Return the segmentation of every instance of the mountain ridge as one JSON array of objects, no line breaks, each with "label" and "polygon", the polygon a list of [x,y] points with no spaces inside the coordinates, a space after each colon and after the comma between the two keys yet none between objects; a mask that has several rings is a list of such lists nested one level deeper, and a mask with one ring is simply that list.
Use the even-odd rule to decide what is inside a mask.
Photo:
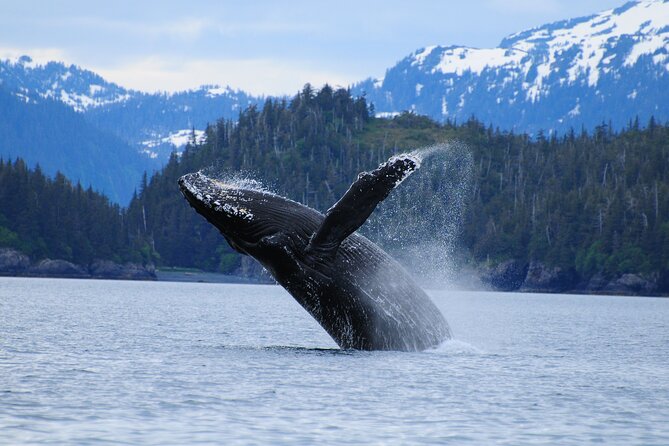
[{"label": "mountain ridge", "polygon": [[202,131],[208,123],[212,123],[221,118],[232,119],[246,106],[263,101],[264,97],[255,97],[242,91],[218,85],[205,85],[184,91],[148,93],[125,88],[106,80],[96,73],[73,64],[68,65],[62,62],[52,61],[42,64],[34,62],[30,56],[25,55],[13,60],[0,60],[0,86],[27,103],[36,103],[48,100],[59,101],[81,114],[94,125],[119,137],[136,148],[144,156],[165,163],[172,151],[186,144],[174,145],[174,141],[184,141],[178,134],[195,129]]},{"label": "mountain ridge", "polygon": [[64,62],[50,61],[44,64],[36,63],[29,55],[24,55],[14,60],[8,59],[0,61],[0,84],[6,89],[13,92],[25,101],[34,103],[44,99],[52,99],[62,102],[78,112],[83,112],[88,109],[126,100],[132,95],[140,92],[126,89],[112,82],[107,81],[97,74],[73,64],[67,66]]},{"label": "mountain ridge", "polygon": [[0,87],[0,108],[3,118],[0,122],[0,157],[8,161],[19,156],[32,166],[39,164],[46,174],[52,176],[59,172],[72,179],[74,183],[79,182],[85,187],[91,185],[117,203],[128,203],[145,170],[151,171],[159,166],[154,162],[153,166],[147,164],[133,148],[119,138],[94,126],[85,120],[83,116],[61,102],[51,99],[28,103]]},{"label": "mountain ridge", "polygon": [[[660,105],[669,102],[669,0],[636,0],[596,14],[562,20],[519,31],[503,38],[496,48],[475,48],[453,45],[433,45],[416,50],[388,69],[382,78],[369,78],[349,86],[355,95],[365,94],[378,113],[386,116],[409,110],[443,121],[447,119],[463,120],[473,115],[485,122],[491,122],[503,129],[517,132],[562,131],[583,126],[591,131],[599,123],[611,121],[616,128],[621,128],[637,116],[645,123],[652,115],[661,120],[669,120],[669,109]],[[14,61],[0,61],[0,76],[4,87],[29,100],[48,98],[59,100],[85,115],[93,124],[118,135],[146,156],[164,163],[175,148],[174,142],[184,142],[179,136],[193,129],[203,131],[206,125],[220,118],[233,119],[245,106],[263,103],[266,97],[251,95],[228,86],[208,85],[172,93],[147,93],[124,88],[78,66],[53,61],[41,66],[25,55]]]},{"label": "mountain ridge", "polygon": [[497,48],[473,48],[462,46],[429,46],[416,51],[388,69],[382,79],[369,78],[353,86],[353,92],[366,95],[379,113],[392,114],[408,109],[438,120],[453,119],[462,120],[474,115],[486,122],[492,122],[506,130],[535,133],[539,131],[565,131],[572,127],[579,128],[583,125],[590,129],[611,119],[617,128],[621,128],[637,115],[645,122],[653,115],[662,120],[669,119],[669,110],[658,105],[669,101],[669,2],[665,0],[645,0],[626,3],[620,7],[589,16],[559,21],[518,32],[504,38]]}]

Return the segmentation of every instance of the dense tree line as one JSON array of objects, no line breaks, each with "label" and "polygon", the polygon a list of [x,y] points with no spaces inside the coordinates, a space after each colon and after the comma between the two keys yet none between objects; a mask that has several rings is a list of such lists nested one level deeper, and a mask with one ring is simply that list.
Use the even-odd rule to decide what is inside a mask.
[{"label": "dense tree line", "polygon": [[593,135],[570,133],[560,138],[540,136],[535,142],[526,137],[501,134],[479,129],[479,141],[473,145],[477,162],[473,195],[465,227],[465,242],[476,258],[541,260],[546,263],[574,269],[582,277],[589,277],[599,272],[608,277],[624,273],[669,272],[669,127],[657,125],[652,118],[647,128],[641,129],[637,120],[617,135],[606,125],[598,126]]},{"label": "dense tree line", "polygon": [[[260,179],[274,191],[323,211],[333,204],[345,191],[359,172],[375,167],[393,154],[442,141],[459,141],[468,154],[419,187],[423,197],[444,193],[441,183],[462,181],[464,171],[468,177],[459,226],[460,250],[465,262],[495,264],[507,260],[538,261],[572,271],[584,280],[596,274],[612,277],[625,273],[656,274],[666,278],[669,273],[669,126],[650,121],[646,126],[632,120],[625,131],[617,133],[603,123],[592,135],[585,132],[533,137],[502,132],[472,119],[462,123],[441,123],[407,112],[391,119],[375,118],[364,97],[353,98],[348,90],[324,87],[317,91],[308,85],[291,100],[268,100],[262,107],[252,106],[240,112],[238,121],[222,120],[207,128],[205,143],[190,143],[181,155],[173,154],[167,165],[150,179],[145,175],[127,210],[112,206],[101,196],[68,183],[61,175],[52,180],[31,180],[32,176],[43,177],[17,163],[4,163],[3,174],[24,178],[2,184],[4,244],[15,234],[33,255],[57,256],[75,260],[109,256],[132,257],[164,265],[201,268],[231,273],[247,266],[210,224],[192,210],[178,192],[176,180],[185,173],[203,169],[224,177],[244,174]],[[37,204],[29,188],[20,193],[16,185],[41,181],[56,192]],[[374,239],[374,221],[362,229]],[[81,228],[75,236],[61,233],[72,227]],[[34,216],[45,205],[47,218]],[[407,217],[418,221],[425,216],[416,214]],[[92,221],[105,223],[94,229]]]},{"label": "dense tree line", "polygon": [[125,211],[119,205],[110,203],[107,197],[89,188],[85,189],[79,184],[73,185],[62,173],[57,173],[53,179],[45,176],[38,165],[35,169],[29,169],[23,160],[7,161],[0,159],[0,247],[10,247],[21,251],[36,259],[47,258],[58,258],[85,265],[96,259],[105,259],[120,262],[124,261],[145,262],[150,261],[150,250],[140,238],[134,237],[127,230]]}]

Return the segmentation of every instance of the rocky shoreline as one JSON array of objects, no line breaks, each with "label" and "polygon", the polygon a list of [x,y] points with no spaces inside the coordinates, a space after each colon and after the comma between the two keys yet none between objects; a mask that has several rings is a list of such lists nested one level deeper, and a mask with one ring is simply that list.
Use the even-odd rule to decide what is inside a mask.
[{"label": "rocky shoreline", "polygon": [[596,274],[589,278],[581,278],[574,270],[548,266],[542,262],[534,261],[528,263],[515,260],[508,260],[495,265],[484,265],[480,267],[478,273],[483,284],[499,291],[509,291],[551,293],[584,294],[639,295],[648,296],[669,296],[669,285],[666,278],[662,278],[657,274],[633,274],[629,273],[607,278],[600,274]]},{"label": "rocky shoreline", "polygon": [[[598,273],[587,279],[580,278],[575,271],[545,265],[541,262],[533,261],[528,263],[515,260],[508,260],[495,265],[483,264],[469,274],[476,277],[483,286],[496,291],[540,293],[597,294],[659,296],[669,296],[669,286],[667,278],[662,278],[655,274],[623,274],[609,279]],[[86,266],[78,265],[59,259],[44,259],[33,263],[27,255],[10,248],[0,248],[0,276],[74,278],[88,278],[122,280],[153,280],[222,283],[274,283],[271,279],[247,267],[237,276],[227,276],[215,273],[159,271],[152,265],[143,265],[131,263],[120,264],[107,260],[97,260]]]},{"label": "rocky shoreline", "polygon": [[96,260],[85,266],[79,265],[60,259],[44,259],[33,263],[27,255],[13,249],[5,248],[0,248],[0,276],[39,277],[70,278],[89,278],[123,280],[157,280],[154,265],[143,265],[132,263],[120,264],[107,260]]}]

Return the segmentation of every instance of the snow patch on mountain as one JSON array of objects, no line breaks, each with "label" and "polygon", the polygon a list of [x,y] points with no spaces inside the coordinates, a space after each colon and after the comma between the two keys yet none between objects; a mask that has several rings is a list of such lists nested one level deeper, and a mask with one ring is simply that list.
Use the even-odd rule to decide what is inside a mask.
[{"label": "snow patch on mountain", "polygon": [[83,112],[91,108],[99,107],[128,100],[130,97],[140,93],[125,89],[115,84],[107,82],[95,73],[73,65],[68,66],[59,62],[38,63],[25,55],[17,58],[0,61],[0,80],[5,88],[22,97],[27,96],[36,101],[40,99],[57,100],[62,102],[79,112]]},{"label": "snow patch on mountain", "polygon": [[200,87],[206,90],[206,95],[213,98],[214,97],[224,95],[232,95],[236,92],[228,86],[224,87],[217,85],[207,86]]},{"label": "snow patch on mountain", "polygon": [[424,68],[431,73],[452,74],[460,76],[467,72],[480,75],[484,70],[503,69],[512,71],[504,83],[519,78],[526,78],[531,69],[536,72],[534,79],[526,84],[527,98],[534,101],[546,92],[543,82],[553,74],[563,70],[564,55],[573,53],[566,71],[568,82],[573,83],[585,78],[589,86],[596,86],[603,71],[610,70],[616,61],[616,45],[622,38],[630,41],[631,47],[624,59],[626,66],[634,65],[643,55],[653,55],[655,63],[659,65],[669,60],[667,49],[669,45],[669,1],[645,0],[633,4],[628,8],[612,9],[586,19],[577,20],[573,22],[561,22],[514,34],[505,39],[498,48],[483,49],[462,47],[446,47],[432,46],[417,52],[412,56],[412,66],[422,66],[435,51],[439,52],[438,63]]},{"label": "snow patch on mountain", "polygon": [[443,49],[440,62],[430,70],[434,73],[438,71],[444,74],[454,74],[461,75],[468,71],[479,75],[485,68],[500,67],[517,64],[523,59],[524,54],[517,51],[511,51],[500,48],[486,49],[480,49],[461,47],[452,47]]},{"label": "snow patch on mountain", "polygon": [[143,149],[140,151],[151,158],[156,158],[159,156],[158,152],[151,150],[163,145],[168,144],[177,149],[184,148],[188,143],[200,144],[204,142],[206,137],[204,130],[187,129],[183,129],[171,133],[166,136],[155,135],[155,138],[141,142]]},{"label": "snow patch on mountain", "polygon": [[[574,126],[578,128],[584,120],[600,122],[613,116],[624,122],[638,114],[648,117],[654,109],[669,117],[669,110],[662,102],[662,97],[669,95],[669,8],[669,0],[641,0],[629,2],[620,7],[589,16],[552,23],[513,34],[504,39],[497,48],[476,48],[432,45],[418,50],[387,70],[382,79],[369,79],[353,86],[353,93],[366,93],[378,113],[391,113],[412,109],[440,120],[448,118],[467,119],[473,115],[506,128],[522,130]],[[631,115],[623,118],[624,112]]]}]

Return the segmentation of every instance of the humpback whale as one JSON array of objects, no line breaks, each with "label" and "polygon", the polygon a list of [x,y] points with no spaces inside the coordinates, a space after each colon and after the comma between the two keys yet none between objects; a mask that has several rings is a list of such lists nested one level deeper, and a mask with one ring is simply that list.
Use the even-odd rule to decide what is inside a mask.
[{"label": "humpback whale", "polygon": [[409,175],[420,166],[420,160],[413,155],[403,154],[391,158],[371,172],[362,172],[339,201],[323,214],[309,207],[267,191],[230,184],[211,178],[199,172],[184,175],[178,181],[181,192],[192,207],[220,231],[232,248],[242,254],[252,256],[269,272],[326,331],[342,349],[418,351],[433,347],[450,337],[450,330],[443,316],[406,270],[378,246],[355,231],[363,224],[382,200]]}]

